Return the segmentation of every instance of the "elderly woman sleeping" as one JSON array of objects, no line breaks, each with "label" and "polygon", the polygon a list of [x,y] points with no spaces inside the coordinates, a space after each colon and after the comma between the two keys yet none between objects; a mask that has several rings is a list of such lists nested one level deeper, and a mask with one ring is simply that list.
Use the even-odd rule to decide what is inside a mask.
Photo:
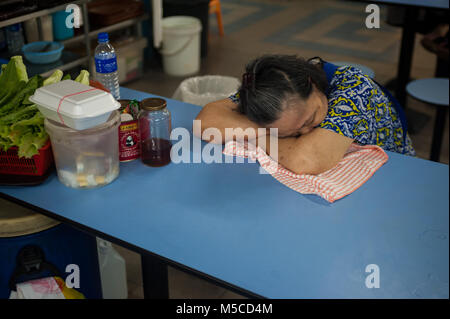
[{"label": "elderly woman sleeping", "polygon": [[[406,121],[402,110],[397,101],[382,87],[358,69],[348,66],[338,67],[319,58],[314,58],[307,61],[296,56],[280,55],[267,55],[256,59],[247,65],[242,84],[237,93],[226,99],[207,104],[197,116],[197,120],[201,120],[201,132],[209,128],[217,128],[226,138],[225,128],[239,128],[243,129],[278,128],[278,162],[288,169],[298,174],[319,174],[334,167],[343,157],[351,144],[356,142],[362,145],[377,145],[385,150],[415,156],[415,152],[407,132]],[[263,130],[267,142],[263,145],[269,145],[269,130]],[[258,129],[258,142],[263,137]],[[228,142],[224,137],[221,142]]]}]

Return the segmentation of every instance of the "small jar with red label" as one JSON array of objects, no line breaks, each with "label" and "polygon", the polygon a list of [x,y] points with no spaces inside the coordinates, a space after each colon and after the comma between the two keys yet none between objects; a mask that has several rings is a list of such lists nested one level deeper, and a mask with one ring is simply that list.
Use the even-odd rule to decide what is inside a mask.
[{"label": "small jar with red label", "polygon": [[141,159],[144,164],[154,167],[158,167],[166,165],[171,162],[170,153],[172,145],[170,140],[171,126],[171,116],[170,111],[166,108],[167,104],[165,100],[160,98],[148,98],[140,101],[140,111],[138,117],[140,135],[141,155]]},{"label": "small jar with red label", "polygon": [[139,110],[139,102],[135,100],[119,100],[121,106],[119,110],[121,114],[121,123],[119,127],[119,161],[124,162],[131,161],[139,158],[140,154],[140,139],[138,126],[138,122],[137,118]]}]

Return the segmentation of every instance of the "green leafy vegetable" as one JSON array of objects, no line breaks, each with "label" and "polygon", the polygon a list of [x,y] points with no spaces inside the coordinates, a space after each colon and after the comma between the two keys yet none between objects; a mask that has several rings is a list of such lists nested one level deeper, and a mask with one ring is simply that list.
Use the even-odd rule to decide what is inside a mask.
[{"label": "green leafy vegetable", "polygon": [[33,105],[22,108],[19,110],[15,112],[9,114],[0,118],[0,128],[4,125],[11,125],[15,123],[16,122],[33,117],[38,110],[37,106],[34,103]]},{"label": "green leafy vegetable", "polygon": [[27,82],[22,81],[18,83],[15,88],[4,95],[3,98],[0,99],[0,108],[7,103],[13,99],[17,93],[18,92],[24,88],[26,86]]},{"label": "green leafy vegetable", "polygon": [[57,69],[58,70],[55,70],[53,74],[49,77],[43,81],[43,86],[44,86],[56,83],[61,81],[62,77],[63,77],[63,73],[61,70]]},{"label": "green leafy vegetable", "polygon": [[[59,82],[62,79],[71,79],[69,74],[63,77],[63,72],[57,69],[51,76],[44,80],[41,76],[37,75],[29,79],[21,56],[16,56],[11,58],[10,62],[6,65],[1,65],[0,84],[0,149],[5,151],[14,146],[18,146],[18,153],[19,157],[23,157],[30,158],[37,153],[47,142],[49,137],[44,128],[44,117],[39,111],[36,105],[31,102],[28,98],[34,93],[37,88]],[[82,70],[76,80],[81,83],[89,84],[89,72]]]},{"label": "green leafy vegetable", "polygon": [[86,85],[89,85],[89,72],[85,70],[81,70],[80,74],[79,74],[75,80],[76,81]]},{"label": "green leafy vegetable", "polygon": [[71,80],[71,75],[70,74],[66,74],[62,79],[62,81],[67,80]]},{"label": "green leafy vegetable", "polygon": [[[33,95],[34,94],[34,90],[33,92],[29,91],[26,95],[22,102],[22,106],[23,104],[24,106],[34,104],[34,103],[29,100],[29,97]],[[37,86],[38,88],[42,86],[43,84],[43,78],[39,75],[34,76],[37,78]],[[31,81],[33,78],[29,80]]]},{"label": "green leafy vegetable", "polygon": [[9,112],[13,112],[19,108],[24,101],[28,104],[30,103],[28,99],[34,92],[38,87],[39,81],[39,77],[40,76],[36,75],[29,80],[21,90],[17,92],[13,98],[12,98],[6,103],[0,106],[0,116],[2,116],[9,113]]},{"label": "green leafy vegetable", "polygon": [[44,128],[44,118],[40,112],[36,112],[34,116],[28,119],[20,120],[22,121],[17,122],[11,126],[11,132],[9,133],[9,137],[15,145],[19,145],[19,151],[18,153],[19,157],[31,157],[36,154],[37,154],[39,149],[44,146],[48,139],[48,135]]},{"label": "green leafy vegetable", "polygon": [[25,66],[23,62],[22,56],[13,56],[8,63],[4,69],[2,65],[2,72],[0,75],[0,105],[1,105],[14,96],[17,91],[28,81],[28,77]]},{"label": "green leafy vegetable", "polygon": [[44,118],[35,104],[30,106],[27,106],[15,112],[0,118],[0,146],[6,151],[10,147],[16,145],[19,149],[19,156],[31,157],[39,152],[37,151],[46,143],[48,136],[44,129]]}]

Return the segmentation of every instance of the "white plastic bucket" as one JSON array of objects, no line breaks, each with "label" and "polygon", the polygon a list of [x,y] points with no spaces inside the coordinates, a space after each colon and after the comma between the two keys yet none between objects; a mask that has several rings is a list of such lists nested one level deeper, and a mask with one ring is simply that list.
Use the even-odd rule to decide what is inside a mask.
[{"label": "white plastic bucket", "polygon": [[185,76],[194,74],[198,72],[200,68],[200,45],[201,40],[200,35],[202,28],[201,21],[195,17],[183,16],[171,16],[163,19],[162,23],[163,39],[163,43],[161,51],[160,51],[163,57],[163,66],[165,73],[175,76]]}]

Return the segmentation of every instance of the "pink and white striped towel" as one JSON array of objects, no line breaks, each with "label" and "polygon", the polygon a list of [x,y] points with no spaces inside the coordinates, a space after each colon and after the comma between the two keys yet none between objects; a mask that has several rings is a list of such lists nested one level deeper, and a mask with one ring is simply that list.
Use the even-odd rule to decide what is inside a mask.
[{"label": "pink and white striped towel", "polygon": [[264,169],[280,182],[290,188],[302,194],[315,194],[320,196],[331,203],[351,193],[357,189],[363,184],[388,160],[388,156],[383,149],[375,145],[368,145],[362,146],[355,143],[351,145],[341,161],[333,168],[323,173],[316,175],[303,174],[299,175],[288,170],[268,156],[262,148],[256,147],[252,144],[244,144],[231,141],[224,146],[223,154],[228,155],[249,158],[253,160],[257,160]]}]

